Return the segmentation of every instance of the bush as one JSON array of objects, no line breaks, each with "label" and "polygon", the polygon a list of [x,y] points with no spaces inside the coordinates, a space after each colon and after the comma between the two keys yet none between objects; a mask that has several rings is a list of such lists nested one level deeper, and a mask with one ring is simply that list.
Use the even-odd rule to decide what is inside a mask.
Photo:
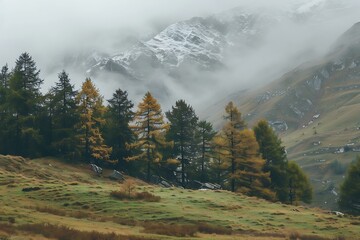
[{"label": "bush", "polygon": [[161,199],[161,197],[160,197],[148,192],[139,192],[141,193],[134,192],[130,195],[129,196],[128,192],[120,191],[112,191],[110,194],[110,196],[116,198],[120,200],[139,200],[149,202],[159,202]]}]

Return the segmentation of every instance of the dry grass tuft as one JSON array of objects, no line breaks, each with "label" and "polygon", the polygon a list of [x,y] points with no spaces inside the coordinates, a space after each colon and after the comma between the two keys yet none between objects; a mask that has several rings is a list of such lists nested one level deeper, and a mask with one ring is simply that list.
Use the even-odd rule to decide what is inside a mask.
[{"label": "dry grass tuft", "polygon": [[186,225],[168,224],[152,222],[147,222],[147,223],[143,225],[144,229],[143,233],[149,233],[163,235],[181,237],[193,237],[199,229],[194,225]]},{"label": "dry grass tuft", "polygon": [[[128,236],[118,235],[114,233],[102,233],[94,231],[90,232],[86,232],[77,230],[64,226],[55,225],[49,224],[27,224],[16,227],[16,231],[17,230],[28,232],[36,234],[40,234],[47,238],[62,240],[70,240],[68,239],[77,240],[119,240],[123,239],[134,240],[145,240],[149,238],[138,236]],[[14,227],[9,230],[13,232],[9,234],[15,233]]]}]

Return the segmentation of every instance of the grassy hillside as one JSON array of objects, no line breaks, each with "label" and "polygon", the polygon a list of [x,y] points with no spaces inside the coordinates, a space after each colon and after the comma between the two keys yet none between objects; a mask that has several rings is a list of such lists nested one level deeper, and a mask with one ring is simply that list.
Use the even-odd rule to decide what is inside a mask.
[{"label": "grassy hillside", "polygon": [[110,192],[119,190],[125,184],[109,180],[106,176],[110,175],[110,170],[105,171],[102,176],[95,176],[85,164],[70,165],[53,159],[45,159],[27,160],[20,157],[6,156],[0,156],[0,200],[2,204],[0,211],[0,239],[174,239],[178,238],[195,239],[295,239],[299,237],[303,239],[355,239],[360,238],[360,219],[352,217],[339,217],[331,214],[326,211],[302,206],[289,206],[257,199],[225,191],[199,191],[175,188],[161,188],[135,180],[135,191],[140,192],[145,191],[162,198],[157,202],[153,202],[129,200],[119,200],[110,196]]}]

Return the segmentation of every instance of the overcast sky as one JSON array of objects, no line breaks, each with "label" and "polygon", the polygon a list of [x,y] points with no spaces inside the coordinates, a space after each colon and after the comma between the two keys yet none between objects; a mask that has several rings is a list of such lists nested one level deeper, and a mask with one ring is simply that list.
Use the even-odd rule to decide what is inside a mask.
[{"label": "overcast sky", "polygon": [[54,54],[71,48],[88,47],[96,47],[101,43],[103,48],[113,48],[114,38],[118,38],[120,42],[128,37],[144,37],[171,23],[197,16],[204,16],[223,11],[234,7],[247,5],[258,6],[273,6],[287,7],[292,2],[297,2],[302,0],[217,0],[0,0],[0,43],[1,49],[0,64],[7,62],[11,63],[18,57],[21,52],[28,51],[35,58],[39,58],[41,63],[44,57],[49,56],[54,57]]},{"label": "overcast sky", "polygon": [[[50,86],[57,80],[56,75],[50,76],[45,76],[50,63],[62,61],[63,55],[70,52],[91,49],[112,53],[121,51],[127,47],[126,41],[130,39],[147,39],[170,24],[196,16],[205,16],[221,12],[239,6],[276,8],[274,9],[290,10],[295,4],[313,1],[321,2],[326,0],[0,0],[0,67],[6,63],[13,67],[15,61],[22,52],[29,52],[37,63],[38,68],[42,70],[42,78],[45,78],[46,86]],[[330,12],[326,18],[329,22],[315,26],[310,31],[309,26],[290,31],[285,28],[275,31],[268,45],[264,47],[264,51],[251,57],[246,61],[252,65],[242,65],[249,72],[241,72],[235,71],[229,75],[228,80],[240,75],[245,82],[262,69],[257,69],[260,67],[265,68],[268,63],[273,63],[272,54],[287,51],[284,46],[288,46],[290,52],[306,41],[313,42],[315,48],[327,47],[344,31],[357,21],[360,21],[360,15],[359,0],[327,0],[335,3],[344,2],[350,5],[350,11],[342,16],[332,16]],[[278,62],[278,66],[289,60],[285,58]],[[83,76],[72,76],[74,78],[83,80]],[[238,69],[239,63],[234,61],[235,69]],[[113,90],[113,86],[109,83],[107,88]],[[273,47],[272,42],[278,43]],[[99,89],[106,88],[105,84]],[[267,53],[264,59],[263,53]],[[76,88],[80,87],[78,82]]]}]

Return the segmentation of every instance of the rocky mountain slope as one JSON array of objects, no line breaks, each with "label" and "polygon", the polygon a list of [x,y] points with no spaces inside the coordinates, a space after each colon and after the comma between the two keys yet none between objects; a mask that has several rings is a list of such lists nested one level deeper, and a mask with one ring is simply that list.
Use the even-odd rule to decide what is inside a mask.
[{"label": "rocky mountain slope", "polygon": [[[279,79],[264,87],[255,91],[242,92],[231,96],[228,100],[233,100],[239,105],[245,119],[252,125],[260,119],[267,119],[279,133],[287,150],[289,158],[297,161],[310,176],[315,188],[316,195],[314,204],[330,208],[336,208],[336,202],[340,184],[343,180],[347,164],[354,160],[356,155],[360,154],[360,75],[360,23],[356,23],[338,39],[326,56],[315,61],[305,63],[284,75]],[[221,113],[217,118],[209,119],[221,127]],[[221,107],[225,102],[217,104]]]},{"label": "rocky mountain slope", "polygon": [[162,69],[166,74],[175,75],[181,75],[183,68],[191,66],[199,70],[214,71],[218,69],[226,68],[226,59],[229,52],[234,53],[243,54],[249,48],[261,46],[267,33],[278,25],[288,21],[292,22],[309,21],[320,12],[328,11],[336,9],[340,9],[344,6],[338,2],[331,0],[312,0],[295,6],[291,9],[279,10],[263,9],[252,9],[240,7],[207,17],[195,17],[188,20],[177,22],[169,26],[149,40],[144,41],[140,41],[131,48],[126,51],[110,56],[94,51],[74,57],[74,65],[82,67],[86,71],[88,75],[95,75],[100,72],[110,72],[120,74],[132,79],[143,79],[155,69]]}]

